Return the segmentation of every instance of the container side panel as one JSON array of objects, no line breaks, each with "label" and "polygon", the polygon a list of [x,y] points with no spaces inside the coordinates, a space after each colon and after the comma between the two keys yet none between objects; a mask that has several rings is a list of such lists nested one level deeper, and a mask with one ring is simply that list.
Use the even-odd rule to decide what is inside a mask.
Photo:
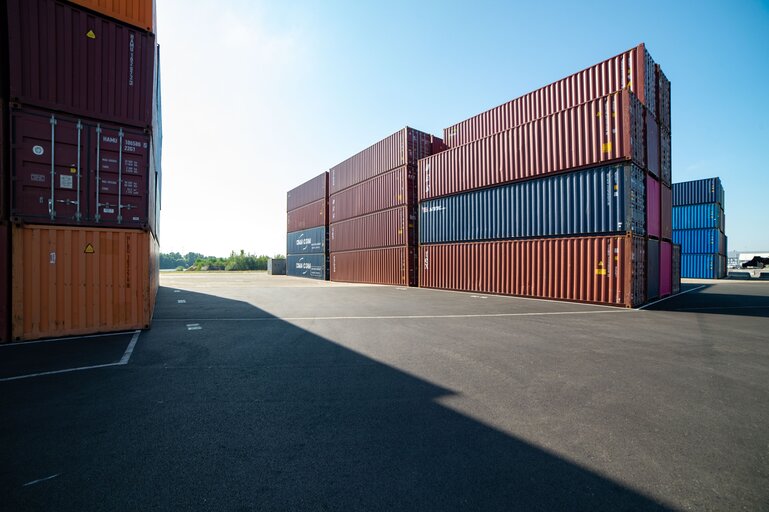
[{"label": "container side panel", "polygon": [[137,27],[144,30],[155,33],[154,16],[154,0],[70,0],[74,3],[100,13],[108,17],[114,18]]},{"label": "container side panel", "polygon": [[333,253],[330,254],[330,277],[332,281],[352,282],[406,286],[416,286],[414,267],[415,250],[407,247],[393,247],[389,248]]},{"label": "container side panel", "polygon": [[647,299],[650,300],[659,297],[660,291],[660,241],[649,238],[647,246],[647,264],[646,268],[647,276]]},{"label": "container side panel", "polygon": [[9,225],[5,223],[0,223],[0,343],[8,342],[10,338],[9,326],[10,312],[9,306],[10,302],[10,279],[11,275],[10,266],[10,232]]},{"label": "container side panel", "polygon": [[672,270],[671,268],[672,276],[672,293],[675,294],[680,293],[681,275],[681,246],[674,243],[672,251]]},{"label": "container side panel", "polygon": [[327,208],[327,204],[325,200],[320,200],[287,212],[287,232],[293,232],[321,226],[327,226],[327,221],[326,212]]},{"label": "container side panel", "polygon": [[333,253],[337,252],[397,246],[414,245],[416,237],[415,228],[416,221],[412,208],[403,206],[331,224],[329,230],[329,250]]},{"label": "container side panel", "polygon": [[672,229],[679,229],[717,228],[724,232],[724,216],[723,211],[719,205],[715,204],[702,204],[700,205],[679,206],[672,208]]},{"label": "container side panel", "polygon": [[300,255],[287,255],[286,262],[286,274],[290,276],[301,277],[322,280],[327,280],[327,258],[325,254],[304,254]]},{"label": "container side panel", "polygon": [[646,176],[646,204],[647,228],[649,236],[659,238],[661,235],[661,228],[660,183],[650,175]]},{"label": "container side panel", "polygon": [[701,254],[710,253],[726,255],[727,248],[725,235],[718,228],[710,228],[706,229],[697,229],[673,230],[673,243],[680,245],[682,254]]},{"label": "container side panel", "polygon": [[327,231],[325,226],[320,226],[303,230],[292,232],[287,234],[287,250],[286,254],[298,255],[307,254],[325,254],[327,245]]},{"label": "container side panel", "polygon": [[673,199],[673,206],[682,206],[698,204],[717,203],[723,208],[724,194],[724,190],[720,178],[716,177],[684,182],[674,183],[672,187]]},{"label": "container side panel", "polygon": [[672,267],[673,263],[672,248],[672,243],[663,240],[660,245],[660,277],[659,290],[662,297],[670,295],[672,292],[672,284],[673,274]]},{"label": "container side panel", "polygon": [[416,165],[405,165],[350,187],[329,197],[329,219],[331,223],[337,222],[368,214],[402,205],[411,204],[415,201]]},{"label": "container side panel", "polygon": [[319,175],[296,187],[288,191],[287,196],[287,212],[300,207],[326,198],[328,194],[328,173],[324,172]]},{"label": "container side panel", "polygon": [[726,257],[718,254],[681,254],[681,277],[688,278],[720,279],[726,276]]}]

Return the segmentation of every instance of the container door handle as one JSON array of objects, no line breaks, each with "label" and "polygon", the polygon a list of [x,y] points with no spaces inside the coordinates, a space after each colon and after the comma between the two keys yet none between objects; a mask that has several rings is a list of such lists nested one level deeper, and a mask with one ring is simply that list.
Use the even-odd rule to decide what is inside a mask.
[{"label": "container door handle", "polygon": [[122,127],[119,132],[119,142],[118,183],[118,214],[117,219],[119,224],[123,223],[122,222],[122,211],[123,207],[122,202],[122,187],[123,183],[122,176],[122,155],[124,135]]},{"label": "container door handle", "polygon": [[102,204],[100,202],[100,148],[101,136],[102,130],[100,124],[97,124],[96,131],[97,136],[96,155],[96,213],[94,219],[97,223],[100,222],[101,215],[100,214]]}]

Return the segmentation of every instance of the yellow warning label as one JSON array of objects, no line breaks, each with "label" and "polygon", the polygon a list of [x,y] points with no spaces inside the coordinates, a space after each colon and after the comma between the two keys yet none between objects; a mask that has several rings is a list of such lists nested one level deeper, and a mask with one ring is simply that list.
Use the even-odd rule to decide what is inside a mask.
[{"label": "yellow warning label", "polygon": [[604,153],[608,153],[612,151],[612,142],[608,142],[603,144],[602,145],[602,152]]},{"label": "yellow warning label", "polygon": [[603,267],[604,265],[603,261],[599,261],[598,266],[599,267]]},{"label": "yellow warning label", "polygon": [[618,190],[618,186],[616,183],[613,188],[614,188],[615,192],[616,191]]},{"label": "yellow warning label", "polygon": [[403,230],[402,229],[398,229],[397,232],[398,235],[402,235],[403,234]]},{"label": "yellow warning label", "polygon": [[85,254],[92,254],[95,252],[94,248],[92,244],[88,243],[85,248],[84,251]]},{"label": "yellow warning label", "polygon": [[402,195],[400,194],[398,194],[396,198],[397,201],[401,201],[402,199]]},{"label": "yellow warning label", "polygon": [[89,30],[86,34],[87,37],[91,39],[95,39],[96,37],[95,32],[94,34],[93,30]]},{"label": "yellow warning label", "polygon": [[607,272],[606,269],[600,268],[598,269],[595,270],[596,275],[606,275]]},{"label": "yellow warning label", "polygon": [[77,173],[77,169],[74,167],[70,167],[70,171],[72,174],[76,174]]},{"label": "yellow warning label", "polygon": [[599,110],[596,114],[596,117],[601,117],[601,113]]}]

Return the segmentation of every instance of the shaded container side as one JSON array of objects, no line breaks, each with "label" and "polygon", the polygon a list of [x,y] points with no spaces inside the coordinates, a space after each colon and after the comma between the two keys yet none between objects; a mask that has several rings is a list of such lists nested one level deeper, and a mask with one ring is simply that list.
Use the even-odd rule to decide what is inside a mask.
[{"label": "shaded container side", "polygon": [[725,255],[727,254],[726,237],[723,232],[716,228],[711,228],[707,229],[697,229],[673,230],[673,243],[680,244],[682,254],[715,253]]},{"label": "shaded container side", "polygon": [[415,165],[406,165],[382,174],[348,188],[329,197],[329,218],[331,223],[342,221],[348,219],[407,204],[416,204],[416,189],[417,171]]},{"label": "shaded container side", "polygon": [[439,146],[439,139],[429,134],[407,127],[393,134],[331,168],[329,172],[329,194],[333,194],[395,168],[410,164],[416,164],[418,160],[431,155],[434,146]]},{"label": "shaded container side", "polygon": [[10,46],[10,100],[29,105],[144,128],[151,126],[155,46],[155,38],[152,34],[57,0],[7,0]]},{"label": "shaded container side", "polygon": [[681,277],[681,246],[677,244],[673,244],[672,251],[672,293],[675,294],[680,293]]},{"label": "shaded container side", "polygon": [[660,212],[661,234],[661,238],[669,241],[672,237],[672,190],[668,185],[662,184],[660,188]]},{"label": "shaded container side", "polygon": [[723,210],[718,204],[702,204],[700,205],[677,206],[672,208],[672,230],[685,229],[712,228],[717,228],[723,232],[725,222]]},{"label": "shaded container side", "polygon": [[659,178],[660,174],[660,136],[658,124],[653,115],[647,109],[645,113],[646,139],[646,161],[647,169],[650,173]]},{"label": "shaded container side", "polygon": [[656,113],[656,87],[655,64],[644,44],[640,45],[602,62],[449,127],[444,130],[444,142],[450,147],[456,147],[533,121],[622,90],[631,90],[649,110]]},{"label": "shaded container side", "polygon": [[321,226],[288,233],[287,236],[287,249],[286,254],[300,255],[301,254],[325,254],[327,246],[327,230],[325,226]]},{"label": "shaded container side", "polygon": [[633,164],[619,164],[594,168],[499,186],[426,201],[419,205],[419,239],[421,244],[461,242],[502,239],[545,237],[627,232],[644,235],[646,222],[645,187],[645,172]]},{"label": "shaded container side", "polygon": [[321,200],[328,198],[328,172],[324,172],[317,176],[288,191],[287,194],[287,212],[306,205]]},{"label": "shaded container side", "polygon": [[[0,223],[8,220],[9,211],[10,157],[10,145],[9,134],[7,128],[7,104],[0,96]],[[0,77],[0,91],[2,87],[2,77]],[[2,23],[2,15],[0,12],[0,27]],[[2,45],[0,45],[0,52],[4,51]],[[0,56],[0,66],[2,66],[2,56]]]},{"label": "shaded container side", "polygon": [[555,114],[438,154],[419,161],[418,196],[420,201],[516,181],[540,177],[550,174],[622,161],[632,161],[641,167],[645,167],[645,155],[643,106],[629,91],[622,91]]},{"label": "shaded container side", "polygon": [[646,286],[646,291],[647,299],[650,300],[660,297],[660,240],[648,239],[647,244],[647,258],[646,275],[647,279]]},{"label": "shaded container side", "polygon": [[277,258],[269,258],[267,265],[267,275],[286,275],[286,259]]},{"label": "shaded container side", "polygon": [[717,254],[681,254],[681,278],[721,279],[726,276],[726,256]]},{"label": "shaded container side", "polygon": [[664,297],[670,295],[673,289],[672,285],[673,273],[672,268],[673,264],[672,243],[665,241],[661,241],[660,246],[660,266],[659,264],[660,277],[659,290],[660,296]]},{"label": "shaded container side", "polygon": [[9,307],[11,298],[10,291],[10,281],[11,277],[10,260],[10,226],[6,223],[0,221],[0,343],[4,343],[10,341],[10,309]]},{"label": "shaded container side", "polygon": [[41,338],[78,335],[148,328],[151,320],[153,297],[151,233],[126,229],[115,230],[46,226],[14,226],[12,235],[13,267],[12,300],[12,335],[14,340],[28,340]]},{"label": "shaded container side", "polygon": [[669,131],[671,130],[671,84],[662,70],[659,64],[655,64],[657,79],[657,90],[658,98],[657,103],[658,113],[657,117],[661,126],[662,126]]},{"label": "shaded container side", "polygon": [[293,232],[321,226],[327,226],[327,215],[326,217],[327,204],[326,200],[322,199],[288,212],[287,213],[287,232]]},{"label": "shaded container side", "polygon": [[286,262],[286,274],[290,276],[323,280],[327,280],[327,256],[324,254],[305,254],[303,255],[287,255]]},{"label": "shaded container side", "polygon": [[113,18],[147,31],[156,33],[156,17],[155,0],[71,0],[71,2],[99,13],[105,16]]},{"label": "shaded container side", "polygon": [[350,282],[405,286],[417,286],[417,278],[415,266],[416,262],[416,248],[403,246],[397,247],[333,253],[330,254],[330,277],[332,281]]},{"label": "shaded container side", "polygon": [[395,208],[331,224],[329,228],[329,252],[347,251],[416,244],[416,215],[413,207],[401,206]]},{"label": "shaded container side", "polygon": [[661,230],[660,183],[652,175],[646,175],[646,226],[648,231],[648,235],[654,237],[659,238],[661,234]]},{"label": "shaded container side", "polygon": [[725,199],[724,190],[720,178],[716,177],[677,183],[673,183],[672,187],[673,199],[673,206],[684,206],[689,205],[714,203],[719,204],[723,209]]},{"label": "shaded container side", "polygon": [[670,131],[664,128],[660,128],[660,174],[661,180],[665,185],[670,186],[672,182],[672,156],[671,135]]}]

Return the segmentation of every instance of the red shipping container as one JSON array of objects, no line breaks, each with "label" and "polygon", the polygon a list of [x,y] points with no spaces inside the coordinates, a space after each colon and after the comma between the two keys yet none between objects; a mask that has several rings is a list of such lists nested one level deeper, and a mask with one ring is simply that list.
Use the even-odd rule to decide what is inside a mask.
[{"label": "red shipping container", "polygon": [[667,240],[672,240],[672,189],[668,186],[663,184],[660,188],[660,206],[661,238]]},{"label": "red shipping container", "polygon": [[658,98],[657,103],[658,113],[657,118],[661,126],[669,131],[671,130],[671,85],[669,81],[659,65],[655,65],[657,78],[657,88]]},{"label": "red shipping container", "polygon": [[419,251],[419,281],[421,287],[484,293],[511,295],[632,307],[645,303],[645,243],[642,237],[625,236],[611,236],[518,240],[449,244],[421,245]]},{"label": "red shipping container", "polygon": [[147,32],[57,0],[7,0],[10,56],[10,100],[25,104],[143,128],[151,126],[152,93],[155,47],[154,36]]},{"label": "red shipping container", "polygon": [[671,135],[670,131],[664,128],[660,128],[660,169],[661,181],[670,187],[672,183],[672,158]]},{"label": "red shipping container", "polygon": [[416,286],[415,248],[397,247],[334,253],[330,253],[330,280],[334,281],[405,286]]},{"label": "red shipping container", "polygon": [[660,245],[660,262],[659,266],[660,280],[659,288],[660,296],[663,297],[671,295],[673,289],[672,282],[673,275],[672,268],[673,263],[672,246],[671,242],[662,241]]},{"label": "red shipping container", "polygon": [[444,130],[444,142],[450,147],[456,147],[533,121],[622,90],[630,89],[648,109],[656,113],[656,90],[657,76],[654,62],[642,43],[638,46],[600,63],[456,124]]},{"label": "red shipping container", "polygon": [[661,237],[661,230],[660,183],[650,175],[646,175],[646,205],[647,227],[647,235],[657,238]]},{"label": "red shipping container", "polygon": [[331,224],[329,230],[329,252],[335,252],[408,245],[414,245],[416,241],[416,217],[413,207],[401,206],[395,208]]},{"label": "red shipping container", "polygon": [[9,327],[10,311],[9,307],[10,303],[10,232],[8,224],[4,223],[0,223],[0,344],[11,340]]},{"label": "red shipping container", "polygon": [[579,168],[595,166],[611,162],[631,160],[645,168],[644,119],[644,108],[631,92],[623,91],[485,138],[423,159],[419,161],[419,201],[457,193]]},{"label": "red shipping container", "polygon": [[290,233],[296,231],[327,225],[327,217],[326,213],[327,205],[326,200],[323,199],[287,212],[287,232]]},{"label": "red shipping container", "polygon": [[653,115],[647,110],[645,111],[646,133],[646,147],[647,151],[646,156],[647,169],[650,173],[659,178],[660,174],[660,137],[658,124]]},{"label": "red shipping container", "polygon": [[416,185],[417,171],[415,165],[406,165],[385,173],[348,188],[338,193],[331,195],[329,199],[329,220],[333,223],[406,204],[416,204]]},{"label": "red shipping container", "polygon": [[328,192],[328,173],[324,171],[323,173],[292,189],[287,194],[287,212],[316,201],[327,198]]},{"label": "red shipping container", "polygon": [[8,185],[10,182],[10,177],[9,169],[6,167],[8,162],[7,155],[8,148],[6,142],[6,103],[0,98],[0,222],[7,220],[9,214],[8,209]]}]

